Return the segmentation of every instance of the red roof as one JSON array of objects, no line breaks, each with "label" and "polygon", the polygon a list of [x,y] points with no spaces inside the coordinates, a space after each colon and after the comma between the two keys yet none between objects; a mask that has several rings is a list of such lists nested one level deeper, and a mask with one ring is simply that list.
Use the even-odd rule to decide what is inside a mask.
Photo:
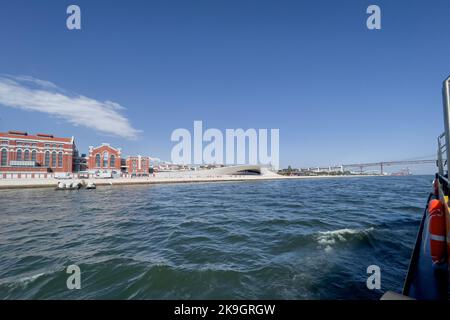
[{"label": "red roof", "polygon": [[11,138],[29,140],[45,140],[59,142],[71,143],[72,142],[72,138],[68,138],[54,137],[53,135],[49,134],[44,134],[30,135],[26,132],[18,131],[10,131],[6,133],[0,133],[0,137]]}]

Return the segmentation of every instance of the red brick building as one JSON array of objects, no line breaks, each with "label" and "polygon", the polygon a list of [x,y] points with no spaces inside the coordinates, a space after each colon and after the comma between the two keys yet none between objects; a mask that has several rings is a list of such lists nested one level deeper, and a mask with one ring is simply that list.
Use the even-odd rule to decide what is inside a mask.
[{"label": "red brick building", "polygon": [[121,149],[110,146],[109,144],[104,143],[100,146],[96,147],[90,146],[89,149],[89,153],[87,163],[88,169],[90,172],[101,171],[115,171],[120,174],[121,168]]},{"label": "red brick building", "polygon": [[149,173],[150,163],[150,159],[149,157],[141,156],[128,156],[126,162],[127,172],[129,175],[136,176],[147,176]]},{"label": "red brick building", "polygon": [[69,138],[65,138],[55,137],[50,134],[42,134],[30,135],[26,132],[16,131],[10,131],[6,133],[0,133],[0,174],[11,173],[18,177],[23,174],[27,177],[34,177],[34,173],[41,173],[72,172],[74,159],[77,154],[77,152],[73,137]]}]

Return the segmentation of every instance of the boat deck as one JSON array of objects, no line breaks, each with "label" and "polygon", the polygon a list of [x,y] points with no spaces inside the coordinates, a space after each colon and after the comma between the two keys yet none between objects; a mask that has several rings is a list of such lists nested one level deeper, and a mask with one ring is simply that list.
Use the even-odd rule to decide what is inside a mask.
[{"label": "boat deck", "polygon": [[[403,295],[422,300],[447,300],[449,296],[448,267],[447,263],[442,265],[437,268],[433,265],[431,258],[429,237],[428,230],[428,204],[424,211],[415,245],[410,262],[403,290]],[[434,194],[430,194],[427,203],[433,199],[438,199]]]}]

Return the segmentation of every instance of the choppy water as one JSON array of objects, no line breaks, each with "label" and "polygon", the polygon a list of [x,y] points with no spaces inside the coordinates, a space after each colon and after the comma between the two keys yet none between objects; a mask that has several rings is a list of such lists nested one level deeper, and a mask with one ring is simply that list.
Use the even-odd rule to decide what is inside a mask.
[{"label": "choppy water", "polygon": [[[96,190],[57,191],[46,189],[0,191],[0,298],[41,299],[103,298],[126,299],[329,299],[378,299],[383,291],[401,289],[427,195],[431,188],[432,176],[376,177],[260,182],[101,187]],[[380,266],[382,290],[369,291],[366,286],[366,267],[373,264]],[[81,290],[67,290],[65,267],[76,263],[81,269]]]}]

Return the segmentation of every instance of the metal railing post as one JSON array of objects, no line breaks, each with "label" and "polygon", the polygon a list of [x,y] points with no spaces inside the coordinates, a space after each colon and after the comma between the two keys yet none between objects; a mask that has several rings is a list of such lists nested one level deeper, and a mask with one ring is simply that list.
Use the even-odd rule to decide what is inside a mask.
[{"label": "metal railing post", "polygon": [[444,168],[442,156],[442,147],[440,137],[438,137],[438,146],[437,157],[438,171],[439,175],[443,176],[444,174]]}]

